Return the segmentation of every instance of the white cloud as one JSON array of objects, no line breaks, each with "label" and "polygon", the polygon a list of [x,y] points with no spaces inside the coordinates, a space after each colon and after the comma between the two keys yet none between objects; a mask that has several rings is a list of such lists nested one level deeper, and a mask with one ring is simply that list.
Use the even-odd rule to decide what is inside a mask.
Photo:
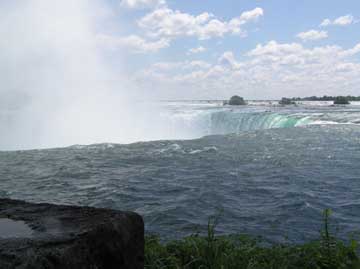
[{"label": "white cloud", "polygon": [[221,37],[227,34],[241,34],[245,35],[246,33],[241,27],[247,23],[255,21],[264,14],[263,9],[258,8],[242,13],[239,17],[231,19],[230,21],[225,21],[218,19],[212,14],[205,12],[196,16],[186,13],[185,13],[165,7],[154,10],[139,20],[138,24],[141,28],[145,29],[148,35],[154,37],[161,37],[172,38],[188,36],[193,36],[199,39],[209,39],[215,37]]},{"label": "white cloud", "polygon": [[343,51],[342,54],[343,57],[348,57],[353,56],[360,53],[360,43],[356,45],[353,48]]},{"label": "white cloud", "polygon": [[257,8],[254,9],[249,11],[243,12],[238,20],[239,20],[240,24],[246,23],[248,21],[255,20],[264,15],[264,12],[262,8],[257,7]]},{"label": "white cloud", "polygon": [[234,69],[238,69],[238,68],[242,67],[242,64],[237,62],[235,59],[234,53],[231,51],[226,51],[228,52],[224,52],[222,56],[219,58],[218,62],[224,65],[227,65]]},{"label": "white cloud", "polygon": [[252,50],[247,53],[247,56],[257,56],[268,55],[272,55],[276,56],[280,54],[291,54],[303,49],[303,45],[296,43],[290,43],[280,44],[275,41],[271,41],[264,45],[260,44],[257,45],[255,49]]},{"label": "white cloud", "polygon": [[124,48],[128,48],[131,52],[138,53],[156,52],[163,48],[169,47],[169,40],[163,38],[155,41],[149,41],[142,38],[136,35],[132,35],[124,37],[117,37],[103,34],[98,36],[98,43],[103,46],[112,49]]},{"label": "white cloud", "polygon": [[351,24],[355,22],[354,17],[351,15],[348,15],[340,17],[336,19],[335,19],[333,23],[334,25],[338,25],[342,26]]},{"label": "white cloud", "polygon": [[356,21],[354,17],[352,15],[348,14],[349,15],[342,16],[337,18],[332,21],[329,19],[324,19],[320,25],[320,26],[324,27],[332,25],[343,26],[344,26],[356,23]]},{"label": "white cloud", "polygon": [[329,19],[324,19],[320,25],[320,26],[324,27],[328,26],[332,24],[332,21]]},{"label": "white cloud", "polygon": [[166,4],[165,0],[122,0],[121,2],[121,6],[132,9],[138,9],[151,8],[159,6],[164,5]]},{"label": "white cloud", "polygon": [[191,66],[193,68],[201,68],[205,69],[210,67],[211,65],[208,63],[204,61],[191,61],[190,63],[189,61],[189,66]]},{"label": "white cloud", "polygon": [[313,95],[314,91],[320,94],[339,94],[339,90],[344,94],[357,94],[360,81],[360,61],[355,55],[360,53],[360,43],[349,49],[344,49],[339,46],[324,46],[308,48],[299,43],[279,43],[275,41],[271,41],[265,44],[260,44],[244,55],[242,60],[237,59],[232,51],[225,51],[215,63],[203,62],[197,65],[189,61],[164,63],[152,66],[137,75],[137,80],[146,84],[150,81],[159,88],[172,89],[180,95],[185,92],[184,96],[190,96],[204,98],[226,98],[237,90],[241,90],[242,94],[250,98],[272,98],[284,96]]},{"label": "white cloud", "polygon": [[258,18],[264,15],[264,12],[262,8],[255,8],[255,9],[248,11],[242,13],[239,18],[234,18],[228,23],[230,27],[234,33],[239,33],[242,31],[241,30],[240,26],[245,24],[249,22],[258,20]]},{"label": "white cloud", "polygon": [[328,35],[326,31],[325,31],[310,30],[306,32],[302,32],[298,34],[297,33],[297,37],[303,40],[303,41],[316,40],[324,39],[328,37]]},{"label": "white cloud", "polygon": [[189,49],[188,54],[195,54],[205,52],[207,49],[201,46],[198,47]]},{"label": "white cloud", "polygon": [[212,67],[210,66],[212,65],[207,62],[199,60],[195,61],[190,61],[186,60],[188,61],[170,62],[159,62],[151,65],[149,69],[147,69],[153,71],[151,72],[166,71],[172,71],[185,70],[202,69],[206,69]]}]

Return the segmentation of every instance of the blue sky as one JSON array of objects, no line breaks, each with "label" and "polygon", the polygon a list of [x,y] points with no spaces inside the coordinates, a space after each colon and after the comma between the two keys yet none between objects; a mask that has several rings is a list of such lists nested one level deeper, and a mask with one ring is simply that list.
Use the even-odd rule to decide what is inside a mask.
[{"label": "blue sky", "polygon": [[[53,76],[60,80],[58,69],[67,74],[72,62],[77,59],[79,74],[74,71],[68,74],[70,82],[75,76],[81,82],[86,69],[101,70],[95,74],[105,73],[120,85],[114,88],[120,88],[124,85],[131,85],[131,93],[140,93],[156,99],[219,99],[238,94],[250,99],[279,98],[284,96],[333,95],[348,94],[360,96],[360,0],[337,1],[313,0],[292,1],[278,0],[197,0],[80,0],[76,1],[66,0],[51,5],[45,0],[0,2],[3,31],[9,41],[2,44],[4,69],[11,73],[7,61],[24,67],[23,74],[31,74],[54,71]],[[24,89],[17,79],[8,83],[13,88]],[[94,59],[94,64],[83,66],[80,59]],[[84,77],[100,80],[105,80],[92,74]],[[33,83],[26,80],[27,87]]]},{"label": "blue sky", "polygon": [[[110,0],[110,7],[112,14],[111,25],[100,37],[104,46],[110,48],[107,54],[110,61],[141,87],[151,84],[155,95],[173,98],[222,98],[237,92],[248,98],[277,98],[283,96],[301,96],[317,94],[349,94],[360,95],[358,84],[359,69],[360,19],[360,2],[355,0],[347,1],[320,1],[249,0],[237,1],[225,0],[221,1],[209,0],[198,1],[184,0]],[[271,50],[262,53],[249,55],[259,44]],[[209,34],[205,33],[212,21],[220,22]],[[205,14],[208,18],[201,22],[195,21]],[[231,24],[234,19],[239,21],[235,29]]]}]

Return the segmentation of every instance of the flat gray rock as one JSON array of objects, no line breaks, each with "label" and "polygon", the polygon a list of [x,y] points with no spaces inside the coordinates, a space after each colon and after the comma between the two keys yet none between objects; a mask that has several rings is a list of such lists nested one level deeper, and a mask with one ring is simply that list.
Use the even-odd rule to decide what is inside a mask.
[{"label": "flat gray rock", "polygon": [[15,268],[32,268],[36,269],[49,268],[61,268],[74,269],[91,268],[95,269],[110,268],[143,268],[144,250],[144,224],[142,218],[136,213],[86,207],[52,205],[48,204],[36,204],[7,199],[0,199],[0,269]]}]

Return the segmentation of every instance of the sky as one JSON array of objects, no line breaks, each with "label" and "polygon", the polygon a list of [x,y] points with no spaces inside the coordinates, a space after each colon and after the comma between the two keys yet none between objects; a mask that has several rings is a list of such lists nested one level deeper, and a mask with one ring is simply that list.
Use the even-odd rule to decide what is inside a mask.
[{"label": "sky", "polygon": [[360,95],[359,79],[360,71],[360,2],[356,0],[334,1],[321,0],[313,1],[308,0],[296,1],[274,0],[221,0],[204,0],[200,1],[186,0],[110,0],[108,4],[113,13],[112,26],[104,30],[99,36],[100,44],[108,49],[107,56],[134,84],[160,98],[209,99],[222,99],[236,93],[250,99],[278,98],[284,96],[335,95],[347,94]]},{"label": "sky", "polygon": [[[109,81],[124,95],[137,95],[152,99],[226,99],[235,93],[249,99],[277,99],[283,97],[318,95],[360,95],[360,2],[356,0],[333,1],[323,0],[286,1],[282,0],[180,0],[96,0],[60,1],[50,5],[44,0],[16,0],[0,2],[3,40],[0,55],[3,65],[3,88],[45,88],[48,82],[41,80],[41,87],[22,78],[24,87],[14,80],[7,82],[13,76],[4,74],[16,74],[13,62],[18,62],[17,67],[33,66],[23,71],[23,77],[37,78],[37,71],[46,69],[48,73],[41,78],[52,77],[58,81],[59,89],[65,80],[105,88],[109,85],[98,85],[91,80]],[[64,59],[59,68],[58,58]],[[77,67],[72,72],[70,66]],[[83,58],[90,63],[84,64]]]},{"label": "sky", "polygon": [[145,134],[148,140],[162,137],[166,124],[155,121],[153,115],[159,115],[160,111],[145,101],[180,99],[226,99],[236,94],[248,99],[277,99],[283,97],[322,95],[360,95],[360,0],[333,1],[317,0],[286,1],[282,0],[116,0],[65,0],[59,1],[37,0],[0,1],[0,149],[35,148],[68,145],[80,143],[87,144],[108,141],[120,142],[141,141]]}]

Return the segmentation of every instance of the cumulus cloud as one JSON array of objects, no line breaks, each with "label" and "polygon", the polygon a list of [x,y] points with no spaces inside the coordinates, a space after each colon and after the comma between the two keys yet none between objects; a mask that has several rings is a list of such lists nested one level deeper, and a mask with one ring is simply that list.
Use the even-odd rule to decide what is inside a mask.
[{"label": "cumulus cloud", "polygon": [[320,26],[324,27],[328,26],[332,24],[332,21],[329,19],[324,19],[320,25]]},{"label": "cumulus cloud", "polygon": [[119,48],[126,48],[135,53],[142,53],[155,52],[163,48],[169,47],[169,40],[164,38],[154,41],[145,40],[145,39],[141,37],[136,35],[132,35],[124,37],[119,37],[108,35],[102,34],[98,36],[98,41],[101,45],[111,49],[115,50]]},{"label": "cumulus cloud", "polygon": [[260,44],[245,54],[244,59],[238,60],[233,51],[225,51],[216,62],[204,62],[199,66],[186,62],[165,63],[168,68],[159,68],[154,65],[137,74],[137,80],[147,82],[151,81],[160,88],[173,89],[178,95],[182,93],[184,88],[193,95],[200,98],[209,98],[214,95],[218,98],[226,98],[237,89],[250,98],[271,98],[285,96],[295,96],[312,95],[314,91],[320,94],[338,94],[340,88],[346,94],[357,94],[360,81],[360,63],[358,58],[353,56],[360,54],[360,43],[350,49],[344,49],[339,46],[323,46],[311,48],[307,48],[298,43],[279,43],[275,41],[271,41],[265,44]]},{"label": "cumulus cloud", "polygon": [[205,50],[207,49],[202,46],[200,46],[198,47],[189,49],[188,54],[195,54],[199,53],[207,51]]},{"label": "cumulus cloud", "polygon": [[241,67],[242,65],[242,64],[236,61],[235,58],[234,53],[231,51],[225,51],[222,56],[218,59],[218,62],[224,65],[228,65],[229,66],[233,69],[237,69]]},{"label": "cumulus cloud", "polygon": [[166,4],[165,0],[122,0],[121,2],[121,6],[124,7],[132,9],[140,9],[151,8],[164,5]]},{"label": "cumulus cloud", "polygon": [[360,43],[358,44],[352,48],[344,51],[342,53],[343,56],[352,56],[360,53]]},{"label": "cumulus cloud", "polygon": [[324,19],[320,25],[320,26],[324,27],[332,25],[340,26],[344,26],[356,23],[356,21],[354,17],[352,15],[348,14],[349,15],[342,16],[337,18],[333,20],[328,19]]},{"label": "cumulus cloud", "polygon": [[167,7],[162,7],[146,15],[138,21],[138,25],[143,29],[145,29],[148,35],[154,37],[172,38],[188,36],[192,36],[202,40],[217,37],[221,37],[227,34],[240,34],[244,35],[247,33],[242,28],[242,26],[250,22],[256,21],[259,17],[263,16],[264,12],[262,8],[256,8],[252,10],[244,12],[238,17],[234,18],[229,21],[225,21],[218,19],[212,14],[205,12],[196,16],[176,10],[173,10]]},{"label": "cumulus cloud", "polygon": [[299,33],[298,35],[297,33],[297,37],[303,40],[304,41],[310,41],[324,39],[328,37],[328,33],[325,31],[310,30],[308,31]]},{"label": "cumulus cloud", "polygon": [[236,18],[233,20],[237,21],[238,24],[243,24],[247,22],[248,21],[255,20],[264,15],[264,12],[262,8],[256,7],[258,8],[256,8],[252,10],[243,12],[239,18]]},{"label": "cumulus cloud", "polygon": [[[121,37],[102,34],[98,36],[98,43],[110,49],[126,48],[135,53],[143,53],[156,52],[161,49],[169,47],[172,40],[181,37],[195,37],[201,40],[216,37],[221,37],[228,33],[235,34],[246,35],[246,31],[242,29],[242,26],[250,22],[256,21],[259,17],[263,16],[264,12],[261,8],[256,8],[252,10],[244,12],[238,17],[234,18],[229,21],[223,21],[216,19],[214,15],[207,12],[202,13],[196,16],[186,13],[181,12],[177,10],[175,11],[167,7],[165,0],[123,0],[121,4],[128,7],[135,8],[154,6],[154,5],[159,7],[141,18],[138,22],[138,26],[145,31],[146,38],[136,35],[125,36]],[[206,48],[199,46],[200,47],[189,49],[188,54],[200,53],[206,51]]]}]

